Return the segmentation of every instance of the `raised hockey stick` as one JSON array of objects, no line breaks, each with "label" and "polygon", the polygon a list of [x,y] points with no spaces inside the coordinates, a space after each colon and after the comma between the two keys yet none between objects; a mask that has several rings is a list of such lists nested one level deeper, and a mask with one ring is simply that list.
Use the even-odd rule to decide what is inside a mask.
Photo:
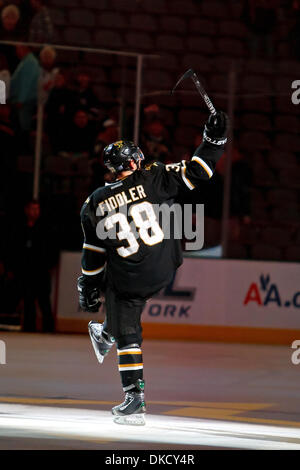
[{"label": "raised hockey stick", "polygon": [[195,85],[197,90],[204,100],[211,114],[214,115],[216,114],[216,110],[212,102],[208,96],[205,90],[193,69],[190,68],[181,76],[171,91],[171,95],[173,94],[175,90],[182,81],[188,78],[192,79]]}]

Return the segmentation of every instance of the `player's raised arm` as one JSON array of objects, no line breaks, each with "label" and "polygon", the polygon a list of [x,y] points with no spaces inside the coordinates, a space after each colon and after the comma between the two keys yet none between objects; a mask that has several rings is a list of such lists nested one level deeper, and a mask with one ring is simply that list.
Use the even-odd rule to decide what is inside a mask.
[{"label": "player's raised arm", "polygon": [[193,185],[196,185],[198,179],[209,179],[213,175],[217,161],[219,160],[223,153],[227,141],[228,121],[227,115],[223,111],[219,111],[214,115],[210,115],[208,120],[205,125],[203,135],[203,141],[196,149],[192,158],[191,161],[186,164],[186,173]]},{"label": "player's raised arm", "polygon": [[82,274],[78,279],[79,302],[82,309],[89,312],[97,312],[101,304],[100,301],[100,297],[101,287],[103,283],[103,278],[106,260],[106,250],[101,244],[96,233],[96,225],[95,216],[89,197],[81,209],[81,222],[84,236],[84,240],[82,252],[81,266]]},{"label": "player's raised arm", "polygon": [[210,179],[214,172],[217,162],[224,152],[225,144],[227,140],[228,120],[227,115],[219,110],[215,116],[211,115],[205,125],[203,133],[203,140],[201,144],[195,151],[191,160],[189,161],[182,160],[181,162],[164,165],[158,162],[149,167],[156,179],[155,183],[162,198],[168,195],[172,197],[176,196],[180,188],[185,187],[192,190],[200,184],[204,180]]}]

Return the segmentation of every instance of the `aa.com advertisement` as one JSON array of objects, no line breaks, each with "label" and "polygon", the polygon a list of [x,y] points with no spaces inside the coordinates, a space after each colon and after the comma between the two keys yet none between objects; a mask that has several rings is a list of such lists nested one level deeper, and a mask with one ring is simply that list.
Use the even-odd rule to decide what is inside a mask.
[{"label": "aa.com advertisement", "polygon": [[[170,284],[156,296],[147,302],[142,318],[144,323],[155,323],[192,325],[233,326],[290,329],[300,329],[300,263],[287,263],[185,258],[183,264]],[[75,319],[84,322],[90,319],[97,319],[97,314],[86,314],[80,310],[76,285],[77,278],[80,274],[80,253],[63,253],[61,257],[58,285],[57,312],[58,328],[63,324],[72,330],[72,324],[76,325]]]}]

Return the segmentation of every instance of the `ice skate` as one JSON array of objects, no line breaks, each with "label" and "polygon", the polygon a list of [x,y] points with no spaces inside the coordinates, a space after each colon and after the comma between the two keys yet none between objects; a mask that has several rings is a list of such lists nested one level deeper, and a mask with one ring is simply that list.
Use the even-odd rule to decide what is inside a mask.
[{"label": "ice skate", "polygon": [[90,321],[88,325],[88,329],[91,341],[97,358],[99,363],[103,363],[104,358],[109,352],[115,342],[114,338],[108,335],[106,335],[108,339],[103,336],[103,324],[95,321]]},{"label": "ice skate", "polygon": [[145,425],[145,420],[144,416],[146,412],[146,406],[144,398],[144,381],[139,379],[135,387],[140,391],[130,391],[126,392],[125,399],[123,403],[112,408],[112,413],[114,416],[114,422],[118,424],[133,425]]}]

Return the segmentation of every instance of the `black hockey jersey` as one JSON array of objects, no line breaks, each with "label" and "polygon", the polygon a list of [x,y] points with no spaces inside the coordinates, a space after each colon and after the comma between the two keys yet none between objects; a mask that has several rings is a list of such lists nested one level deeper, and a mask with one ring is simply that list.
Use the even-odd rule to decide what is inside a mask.
[{"label": "black hockey jersey", "polygon": [[166,236],[155,209],[164,202],[170,205],[182,187],[193,189],[201,184],[201,180],[211,178],[217,161],[223,153],[223,146],[217,146],[204,142],[199,146],[191,160],[167,165],[157,162],[141,170],[137,170],[128,176],[98,189],[85,201],[81,211],[81,217],[84,239],[82,258],[82,273],[88,277],[87,282],[95,283],[107,282],[114,290],[123,295],[142,297],[150,296],[168,284],[174,272],[182,262],[181,241],[173,237],[173,229]]}]

